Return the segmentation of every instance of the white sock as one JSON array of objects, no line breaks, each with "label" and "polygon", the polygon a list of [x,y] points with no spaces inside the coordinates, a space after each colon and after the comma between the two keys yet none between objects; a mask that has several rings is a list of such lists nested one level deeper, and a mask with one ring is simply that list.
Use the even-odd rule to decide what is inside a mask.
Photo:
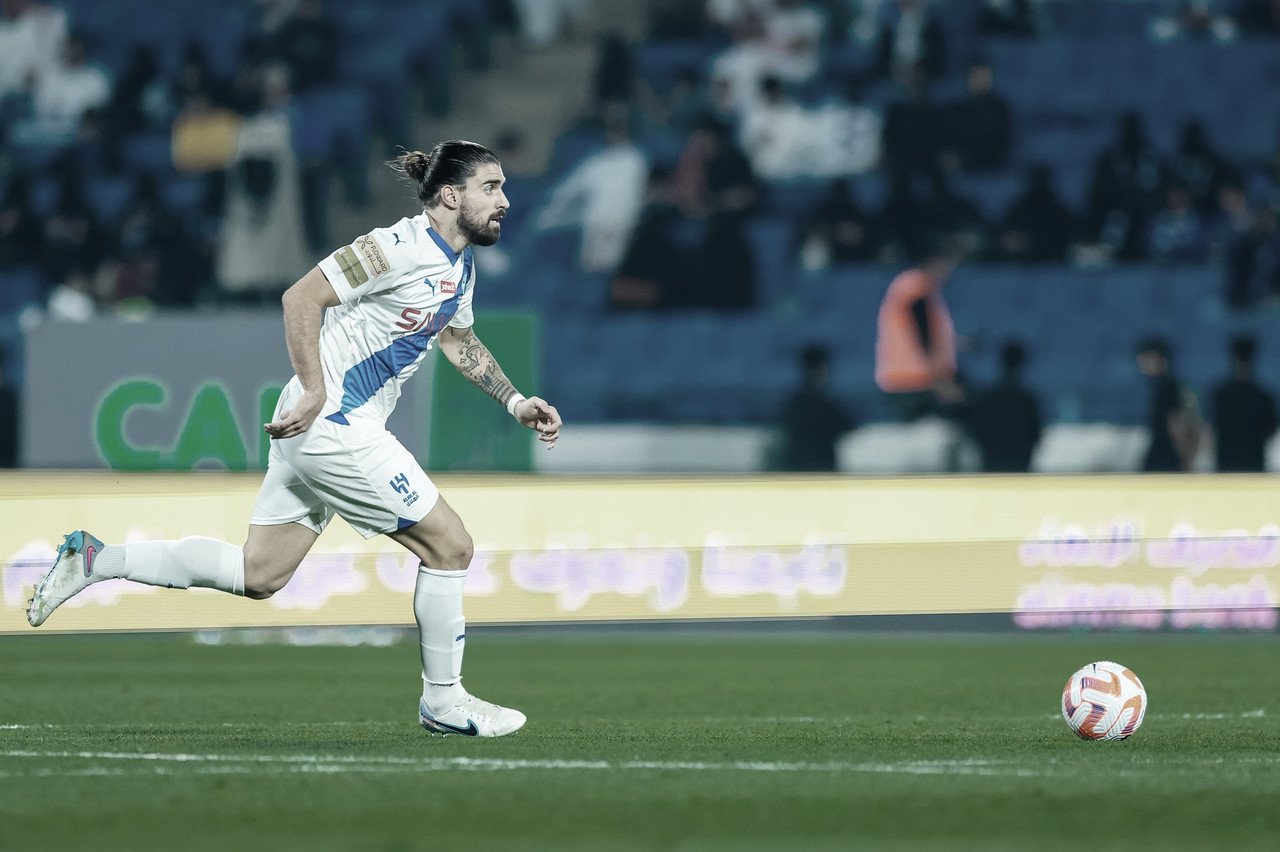
[{"label": "white sock", "polygon": [[94,571],[150,585],[172,588],[200,587],[217,589],[236,595],[244,595],[244,560],[242,548],[222,541],[206,537],[194,536],[178,540],[141,542],[106,546],[94,561]]},{"label": "white sock", "polygon": [[463,591],[467,571],[443,571],[421,566],[417,578],[414,601],[415,614],[420,630],[420,641],[424,678],[424,697],[429,713],[442,713],[455,704],[465,694],[460,682],[465,640],[465,619],[463,613]]}]

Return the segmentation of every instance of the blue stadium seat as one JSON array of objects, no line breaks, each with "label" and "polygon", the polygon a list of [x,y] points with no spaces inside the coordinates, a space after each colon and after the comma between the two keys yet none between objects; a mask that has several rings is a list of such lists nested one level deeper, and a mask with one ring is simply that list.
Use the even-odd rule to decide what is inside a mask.
[{"label": "blue stadium seat", "polygon": [[90,179],[85,185],[85,197],[96,218],[103,223],[117,218],[134,195],[134,181],[129,177],[98,177]]},{"label": "blue stadium seat", "polygon": [[121,150],[126,167],[136,173],[148,173],[157,174],[172,171],[171,141],[169,133],[156,132],[132,135],[125,140]]},{"label": "blue stadium seat", "polygon": [[42,302],[44,281],[39,271],[33,267],[18,267],[0,271],[0,315],[19,313],[25,308]]},{"label": "blue stadium seat", "polygon": [[659,94],[665,94],[672,88],[683,70],[688,69],[695,71],[700,77],[704,76],[712,58],[724,47],[715,40],[651,40],[638,45],[634,53],[634,62],[637,76]]}]

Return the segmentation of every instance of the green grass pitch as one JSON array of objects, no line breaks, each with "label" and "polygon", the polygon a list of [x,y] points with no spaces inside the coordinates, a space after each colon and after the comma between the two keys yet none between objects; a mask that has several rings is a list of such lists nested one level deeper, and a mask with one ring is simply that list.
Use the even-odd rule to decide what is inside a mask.
[{"label": "green grass pitch", "polygon": [[[1280,834],[1280,636],[910,635],[815,632],[498,632],[472,629],[465,682],[476,694],[524,709],[531,721],[517,736],[493,740],[429,736],[416,725],[418,647],[412,640],[386,647],[201,646],[182,636],[0,636],[0,850],[129,849],[222,850],[607,849],[1011,849],[1273,849]],[[1083,742],[1071,735],[1057,714],[1061,688],[1071,671],[1096,659],[1114,659],[1134,669],[1148,686],[1150,709],[1142,730],[1126,742]]]}]

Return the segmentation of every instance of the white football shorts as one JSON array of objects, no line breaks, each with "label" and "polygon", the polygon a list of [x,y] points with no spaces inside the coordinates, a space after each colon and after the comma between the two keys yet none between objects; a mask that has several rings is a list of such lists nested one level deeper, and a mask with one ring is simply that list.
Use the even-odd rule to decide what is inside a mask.
[{"label": "white football shorts", "polygon": [[[305,433],[292,439],[272,440],[266,474],[250,521],[256,525],[300,523],[320,534],[336,512],[366,539],[409,527],[426,517],[439,497],[438,489],[411,453],[382,424],[353,418],[350,425],[339,425],[319,416]],[[272,418],[277,419],[286,402],[287,391]]]}]

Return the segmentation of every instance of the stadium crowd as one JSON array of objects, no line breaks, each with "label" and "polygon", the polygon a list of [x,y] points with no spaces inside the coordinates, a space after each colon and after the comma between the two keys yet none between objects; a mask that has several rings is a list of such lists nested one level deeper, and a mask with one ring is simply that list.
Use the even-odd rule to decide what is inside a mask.
[{"label": "stadium crowd", "polygon": [[[1269,0],[1102,0],[1087,3],[1029,0],[650,0],[647,38],[602,37],[592,81],[592,107],[576,125],[562,128],[549,170],[527,181],[521,203],[535,214],[501,248],[532,253],[525,267],[569,264],[606,282],[608,298],[576,306],[644,316],[660,309],[747,312],[769,307],[763,293],[781,268],[761,253],[784,251],[787,269],[821,273],[880,265],[900,269],[919,259],[931,233],[959,234],[969,263],[1091,270],[1146,264],[1221,269],[1220,303],[1229,311],[1248,312],[1280,301],[1280,102],[1264,86],[1214,112],[1214,61],[1241,50],[1231,82],[1271,73],[1248,65],[1280,39],[1280,5]],[[434,113],[447,109],[455,41],[471,67],[484,67],[487,33],[507,25],[533,50],[572,35],[582,3],[259,0],[203,6],[183,0],[139,17],[142,4],[0,0],[0,318],[84,320],[105,309],[268,303],[334,241],[326,217],[331,182],[355,205],[368,200],[369,163],[407,139],[413,97]],[[1155,67],[1155,50],[1173,42],[1185,56],[1185,80],[1205,82],[1174,94],[1126,76],[1118,62]],[[378,22],[395,13],[418,15],[420,28],[392,33]],[[573,234],[572,249],[562,258],[555,252],[557,229]],[[17,324],[0,322],[12,356]],[[1055,66],[1075,51],[1084,64]]]}]

